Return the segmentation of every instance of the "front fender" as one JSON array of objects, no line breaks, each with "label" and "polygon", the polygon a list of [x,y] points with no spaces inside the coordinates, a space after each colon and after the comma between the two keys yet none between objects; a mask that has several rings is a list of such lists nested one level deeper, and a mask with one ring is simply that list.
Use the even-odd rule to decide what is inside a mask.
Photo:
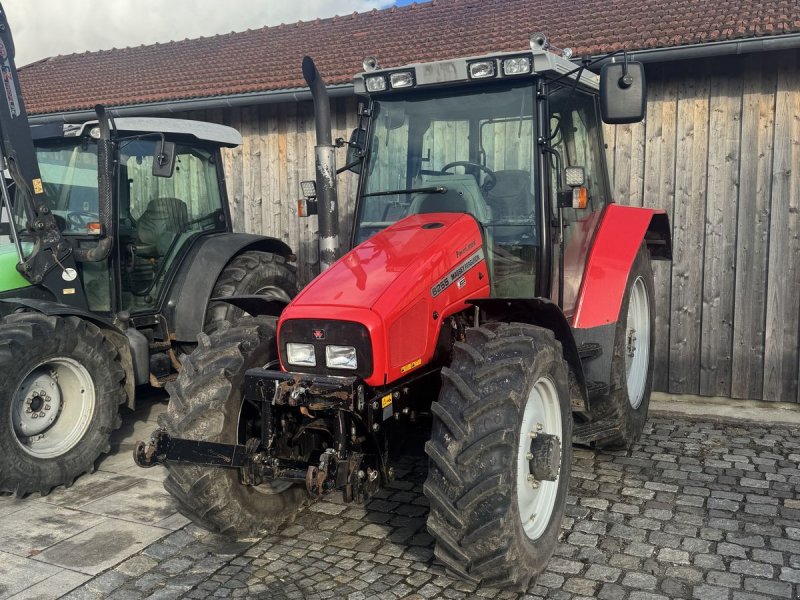
[{"label": "front fender", "polygon": [[242,233],[224,233],[222,234],[205,236],[198,239],[182,262],[169,290],[164,312],[175,340],[181,342],[195,342],[204,325],[207,307],[215,284],[222,271],[232,258],[245,251],[254,250],[269,252],[286,257],[291,256],[291,250],[286,244],[274,238]]}]

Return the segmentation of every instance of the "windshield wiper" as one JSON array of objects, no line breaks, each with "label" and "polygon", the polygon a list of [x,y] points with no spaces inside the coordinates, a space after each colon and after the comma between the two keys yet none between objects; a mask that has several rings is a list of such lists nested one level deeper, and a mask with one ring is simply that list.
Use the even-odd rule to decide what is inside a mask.
[{"label": "windshield wiper", "polygon": [[447,193],[448,188],[444,186],[434,186],[436,187],[416,188],[400,190],[392,190],[375,192],[363,194],[362,197],[382,196],[393,195],[417,193],[436,193],[440,194]]}]

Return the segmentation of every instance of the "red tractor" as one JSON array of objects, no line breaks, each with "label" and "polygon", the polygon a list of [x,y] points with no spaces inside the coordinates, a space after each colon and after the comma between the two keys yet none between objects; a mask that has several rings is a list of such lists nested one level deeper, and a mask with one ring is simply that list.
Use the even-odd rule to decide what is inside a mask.
[{"label": "red tractor", "polygon": [[165,485],[188,516],[215,531],[239,536],[273,530],[290,518],[309,500],[340,489],[346,501],[363,502],[394,476],[390,458],[401,428],[430,414],[429,473],[423,490],[430,502],[427,528],[436,541],[435,554],[451,573],[489,585],[523,587],[544,568],[556,545],[567,494],[572,441],[600,447],[630,447],[643,431],[652,383],[654,308],[652,259],[670,259],[669,225],[664,211],[619,206],[611,202],[601,124],[642,120],[645,104],[644,73],[638,62],[607,62],[599,76],[547,49],[545,36],[533,35],[530,51],[440,61],[384,70],[371,58],[355,80],[360,122],[349,142],[346,168],[361,174],[349,252],[338,259],[336,172],[326,89],[310,58],[304,61],[304,74],[314,94],[318,133],[316,182],[304,182],[303,212],[319,214],[321,274],[287,305],[252,297],[231,300],[253,316],[201,339],[172,387],[169,407],[149,444],[140,443],[135,453],[138,465],[166,464],[169,474]]}]

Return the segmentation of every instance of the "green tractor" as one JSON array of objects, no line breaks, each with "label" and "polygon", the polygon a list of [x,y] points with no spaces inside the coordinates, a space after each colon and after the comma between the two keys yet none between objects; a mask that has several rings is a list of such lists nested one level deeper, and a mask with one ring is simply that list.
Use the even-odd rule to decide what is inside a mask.
[{"label": "green tractor", "polygon": [[110,434],[121,425],[120,407],[134,407],[137,387],[160,387],[178,375],[180,354],[191,351],[199,335],[255,309],[279,311],[298,291],[292,253],[285,243],[269,237],[232,232],[220,150],[241,144],[241,135],[230,127],[188,120],[148,118],[110,118],[100,106],[96,122],[29,126],[13,61],[14,49],[4,12],[0,6],[0,67],[4,72],[5,93],[0,101],[0,157],[9,174],[0,189],[0,334],[0,491],[23,495],[36,491],[44,494],[92,469],[99,456],[110,449]]}]

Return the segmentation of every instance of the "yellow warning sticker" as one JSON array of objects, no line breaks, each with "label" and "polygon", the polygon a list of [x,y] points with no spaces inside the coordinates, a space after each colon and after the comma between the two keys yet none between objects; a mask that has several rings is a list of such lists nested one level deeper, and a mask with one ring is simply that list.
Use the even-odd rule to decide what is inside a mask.
[{"label": "yellow warning sticker", "polygon": [[384,408],[384,409],[392,404],[392,395],[390,394],[386,394],[388,395],[383,396],[381,400],[381,407]]},{"label": "yellow warning sticker", "polygon": [[32,180],[32,184],[33,190],[35,194],[42,194],[43,192],[43,184],[41,179],[40,178],[36,178]]},{"label": "yellow warning sticker", "polygon": [[405,373],[415,368],[419,367],[422,363],[421,358],[420,358],[400,368],[401,372],[401,373]]}]

